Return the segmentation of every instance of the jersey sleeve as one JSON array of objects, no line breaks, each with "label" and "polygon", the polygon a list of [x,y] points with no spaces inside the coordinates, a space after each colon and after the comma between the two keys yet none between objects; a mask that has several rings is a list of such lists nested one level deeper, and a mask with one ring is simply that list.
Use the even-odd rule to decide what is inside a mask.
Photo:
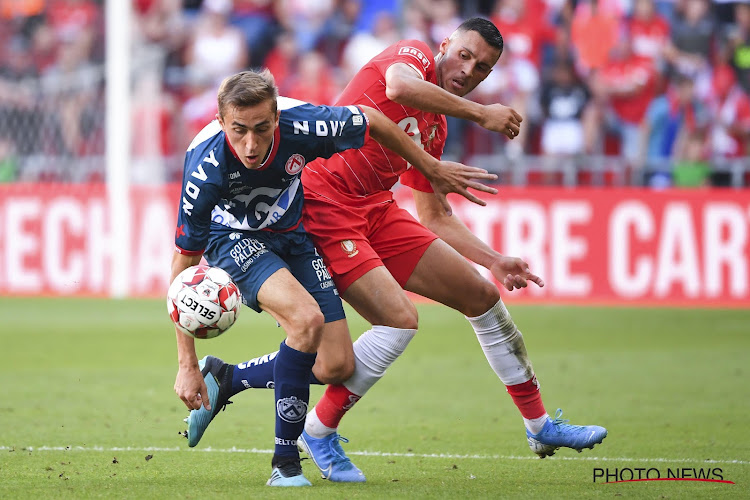
[{"label": "jersey sleeve", "polygon": [[400,176],[400,182],[406,186],[419,191],[428,193],[433,192],[432,186],[431,185],[421,172],[414,168],[410,168]]},{"label": "jersey sleeve", "polygon": [[211,214],[214,207],[220,200],[221,186],[221,176],[220,169],[202,164],[203,154],[190,154],[186,156],[175,235],[175,250],[179,253],[186,255],[202,255],[208,243],[211,221]]},{"label": "jersey sleeve", "polygon": [[291,123],[287,123],[281,126],[289,127],[291,133],[302,146],[306,152],[305,156],[308,161],[318,158],[329,158],[336,153],[351,149],[358,149],[362,147],[369,137],[369,122],[366,116],[358,106],[321,106],[305,105],[295,108],[290,115]]},{"label": "jersey sleeve", "polygon": [[373,62],[383,76],[388,68],[395,63],[403,63],[414,69],[417,74],[424,80],[430,80],[431,74],[435,73],[435,63],[432,51],[427,44],[419,40],[404,40],[398,43],[393,47],[393,51],[382,57],[376,58]]}]

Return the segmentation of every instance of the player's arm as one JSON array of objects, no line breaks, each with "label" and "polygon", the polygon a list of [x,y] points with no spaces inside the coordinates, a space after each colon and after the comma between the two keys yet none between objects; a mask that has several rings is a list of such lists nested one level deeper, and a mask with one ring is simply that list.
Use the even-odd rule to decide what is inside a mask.
[{"label": "player's arm", "polygon": [[459,194],[473,202],[482,205],[487,205],[484,201],[469,192],[468,188],[489,193],[496,194],[497,190],[481,183],[476,180],[493,180],[498,177],[481,168],[471,167],[458,163],[438,160],[419,147],[409,136],[392,121],[380,112],[366,106],[360,106],[367,117],[370,125],[370,137],[374,140],[402,157],[425,176],[431,182],[436,198],[446,213],[450,213],[451,209],[445,195],[451,192]]},{"label": "player's arm", "polygon": [[466,258],[490,270],[497,280],[508,290],[526,287],[529,281],[535,283],[540,287],[544,286],[543,280],[530,272],[528,264],[519,258],[505,256],[496,251],[474,235],[457,217],[446,215],[434,194],[420,191],[412,190],[420,222],[424,225]]},{"label": "player's arm", "polygon": [[[200,371],[193,338],[175,329],[178,353],[178,372],[175,383],[174,390],[189,409],[199,409],[202,404],[210,411],[210,404],[207,389]],[[189,267],[199,264],[202,255],[187,255],[175,252],[172,257],[170,284],[178,274]]]},{"label": "player's arm", "polygon": [[385,75],[386,83],[386,95],[390,100],[408,107],[414,108],[427,112],[441,114],[475,122],[485,129],[501,133],[512,139],[518,135],[522,119],[521,115],[511,108],[498,103],[487,105],[483,105],[455,95],[434,84],[423,79],[415,70],[405,63],[395,63],[387,68]]}]

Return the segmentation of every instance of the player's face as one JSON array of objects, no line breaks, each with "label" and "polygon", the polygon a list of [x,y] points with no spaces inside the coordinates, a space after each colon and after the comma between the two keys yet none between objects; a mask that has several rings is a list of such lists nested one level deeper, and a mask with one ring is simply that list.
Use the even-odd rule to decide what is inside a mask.
[{"label": "player's face", "polygon": [[279,112],[274,110],[275,106],[273,100],[269,99],[257,105],[243,108],[231,107],[225,110],[224,116],[216,115],[232,147],[245,167],[249,169],[255,169],[259,168],[268,155],[272,144],[274,133],[279,121]]},{"label": "player's face", "polygon": [[471,91],[489,75],[500,55],[500,50],[493,48],[475,31],[455,32],[451,38],[446,38],[441,44],[437,65],[438,79],[438,85],[450,93],[463,97]]}]

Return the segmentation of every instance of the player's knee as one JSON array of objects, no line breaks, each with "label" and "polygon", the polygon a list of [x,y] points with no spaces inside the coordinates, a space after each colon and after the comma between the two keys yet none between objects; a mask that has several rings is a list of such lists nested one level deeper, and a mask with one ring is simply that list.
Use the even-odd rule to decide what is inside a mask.
[{"label": "player's knee", "polygon": [[482,315],[495,305],[500,299],[500,292],[495,284],[483,278],[472,287],[472,293],[466,295],[470,300],[466,301],[461,311],[465,316],[474,317]]},{"label": "player's knee", "polygon": [[328,359],[319,364],[316,360],[316,366],[314,372],[320,382],[326,384],[342,384],[353,375],[355,367],[354,357],[353,354],[349,356],[343,356],[332,360]]},{"label": "player's knee", "polygon": [[294,339],[296,345],[298,345],[300,350],[308,352],[316,350],[320,342],[325,319],[321,311],[316,307],[300,307],[290,319],[290,329],[287,333],[288,336]]},{"label": "player's knee", "polygon": [[388,326],[401,329],[418,329],[418,313],[414,304],[407,300],[407,302],[401,307],[390,311],[387,315],[387,320],[383,322],[383,326]]}]

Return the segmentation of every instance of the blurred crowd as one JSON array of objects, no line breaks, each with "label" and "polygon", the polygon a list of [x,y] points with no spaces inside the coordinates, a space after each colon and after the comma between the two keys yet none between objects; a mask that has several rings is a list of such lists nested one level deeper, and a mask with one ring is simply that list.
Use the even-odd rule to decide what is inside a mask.
[{"label": "blurred crowd", "polygon": [[[141,182],[162,182],[180,179],[182,154],[190,139],[216,114],[216,88],[223,77],[246,68],[268,67],[275,75],[281,94],[317,104],[331,104],[355,72],[374,55],[401,38],[417,38],[436,48],[464,19],[478,15],[492,19],[504,36],[505,50],[491,75],[468,98],[482,102],[503,102],[524,115],[522,134],[512,142],[463,121],[450,119],[445,155],[465,162],[482,155],[495,155],[507,164],[523,164],[529,157],[540,158],[548,171],[538,182],[557,183],[556,166],[570,161],[579,166],[596,157],[617,157],[619,167],[635,173],[634,182],[658,186],[729,185],[728,172],[741,172],[741,184],[750,186],[750,97],[750,0],[475,0],[133,0],[132,115],[134,174]],[[0,0],[0,181],[101,181],[104,146],[104,0]]]}]

